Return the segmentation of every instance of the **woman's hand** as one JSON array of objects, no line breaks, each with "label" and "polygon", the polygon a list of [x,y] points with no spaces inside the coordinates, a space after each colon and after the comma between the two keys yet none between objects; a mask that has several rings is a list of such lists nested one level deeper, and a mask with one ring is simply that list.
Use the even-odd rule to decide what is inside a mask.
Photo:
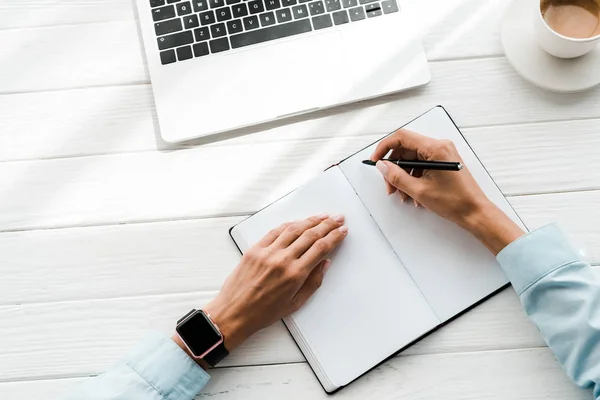
[{"label": "woman's hand", "polygon": [[264,238],[244,254],[240,263],[226,281],[219,294],[204,310],[209,313],[224,335],[226,348],[231,351],[254,333],[268,326],[299,309],[320,286],[330,261],[326,259],[327,255],[343,241],[349,231],[344,225],[344,217],[340,215],[331,217],[321,214],[302,221],[284,224],[268,233]]},{"label": "woman's hand", "polygon": [[389,159],[440,161],[460,162],[464,164],[453,142],[446,140],[438,140],[406,130],[399,130],[380,142],[371,157],[371,161],[378,161],[377,167],[384,177],[389,196],[398,190],[404,201],[411,198],[418,204],[468,230],[495,254],[517,238],[523,235],[523,231],[489,200],[466,167],[459,171],[407,171],[389,162],[380,161],[391,151]]}]

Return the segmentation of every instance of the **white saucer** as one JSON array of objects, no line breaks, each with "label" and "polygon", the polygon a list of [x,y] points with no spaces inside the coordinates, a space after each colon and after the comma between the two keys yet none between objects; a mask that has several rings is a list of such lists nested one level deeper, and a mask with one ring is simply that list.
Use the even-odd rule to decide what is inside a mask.
[{"label": "white saucer", "polygon": [[584,91],[600,84],[600,45],[593,51],[581,57],[573,59],[560,59],[545,52],[538,44],[534,32],[535,13],[539,11],[539,0],[514,0],[510,6],[503,20],[501,31],[501,37],[506,57],[515,70],[526,80],[539,87],[550,91],[566,93]]}]

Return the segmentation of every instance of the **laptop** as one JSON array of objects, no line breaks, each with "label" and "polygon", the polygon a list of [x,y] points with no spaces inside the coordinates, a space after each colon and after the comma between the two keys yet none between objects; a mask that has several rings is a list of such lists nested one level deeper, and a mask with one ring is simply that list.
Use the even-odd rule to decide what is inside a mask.
[{"label": "laptop", "polygon": [[423,85],[431,81],[428,66],[410,11],[395,0],[136,0],[146,56],[154,94],[162,139],[174,143],[375,97]]}]

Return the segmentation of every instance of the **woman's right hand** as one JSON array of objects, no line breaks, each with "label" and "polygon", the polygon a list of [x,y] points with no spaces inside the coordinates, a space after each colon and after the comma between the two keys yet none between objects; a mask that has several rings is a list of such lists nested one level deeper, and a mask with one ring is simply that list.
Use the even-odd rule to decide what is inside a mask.
[{"label": "woman's right hand", "polygon": [[383,175],[389,196],[398,190],[404,201],[411,197],[418,204],[466,229],[480,240],[495,254],[511,242],[522,235],[523,231],[489,200],[477,183],[466,166],[460,171],[407,171],[389,162],[381,161],[389,152],[392,159],[460,162],[464,164],[453,142],[448,140],[440,140],[424,136],[407,130],[401,129],[381,141],[372,155],[370,160],[377,161],[377,167]]}]

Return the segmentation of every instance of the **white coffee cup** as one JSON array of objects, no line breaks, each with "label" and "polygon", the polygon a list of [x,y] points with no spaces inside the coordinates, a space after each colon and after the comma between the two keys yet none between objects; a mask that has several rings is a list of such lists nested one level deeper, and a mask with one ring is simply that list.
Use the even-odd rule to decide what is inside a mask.
[{"label": "white coffee cup", "polygon": [[581,38],[577,38],[566,36],[554,30],[547,22],[544,17],[542,9],[542,2],[538,2],[538,12],[536,13],[535,30],[538,41],[541,47],[550,54],[560,58],[573,58],[582,56],[590,52],[596,48],[600,42],[600,33],[591,37]]}]

